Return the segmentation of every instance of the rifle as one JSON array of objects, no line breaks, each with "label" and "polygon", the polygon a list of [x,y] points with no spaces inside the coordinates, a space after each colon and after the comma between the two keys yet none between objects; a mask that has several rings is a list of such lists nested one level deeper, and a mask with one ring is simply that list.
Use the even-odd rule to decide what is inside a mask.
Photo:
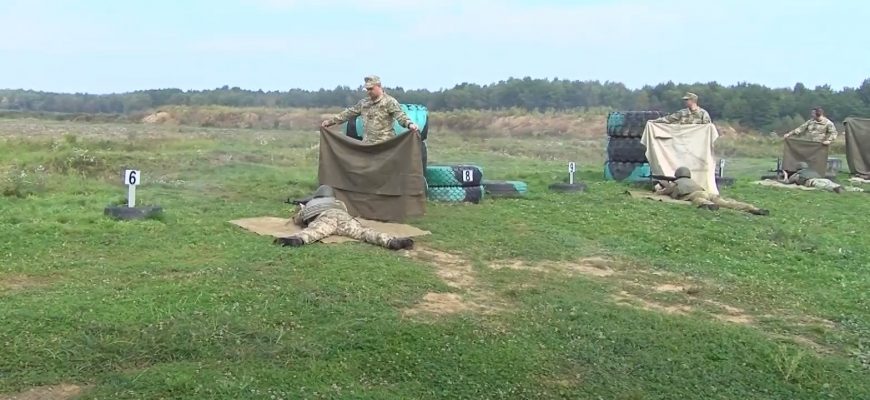
[{"label": "rifle", "polygon": [[298,199],[293,199],[289,198],[284,202],[288,204],[299,205],[303,205],[312,200],[312,196],[307,196],[309,197]]},{"label": "rifle", "polygon": [[669,176],[661,175],[652,175],[642,176],[644,178],[648,178],[651,180],[665,181],[672,182],[676,180],[677,178]]}]

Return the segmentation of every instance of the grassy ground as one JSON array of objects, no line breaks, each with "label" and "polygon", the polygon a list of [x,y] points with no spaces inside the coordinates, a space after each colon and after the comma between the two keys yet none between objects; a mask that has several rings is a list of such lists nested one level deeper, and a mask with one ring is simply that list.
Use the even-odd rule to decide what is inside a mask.
[{"label": "grassy ground", "polygon": [[[758,187],[748,183],[768,168],[776,145],[731,145],[736,185],[723,194],[772,210],[767,218],[725,210],[714,212],[627,197],[625,184],[601,181],[603,142],[574,139],[490,139],[432,135],[429,162],[475,162],[484,166],[486,179],[525,179],[531,192],[527,199],[488,199],[478,205],[429,204],[427,215],[411,223],[433,233],[418,239],[416,251],[394,252],[359,243],[283,248],[226,222],[235,218],[288,215],[283,199],[308,193],[316,184],[317,133],[22,121],[0,121],[0,165],[4,167],[0,205],[0,393],[15,393],[46,385],[73,384],[88,399],[205,398],[223,399],[372,398],[770,399],[870,398],[870,257],[863,218],[870,210],[868,193],[834,194]],[[159,219],[118,223],[102,216],[104,206],[125,201],[119,173],[125,165],[142,169],[145,181],[138,191],[139,204],[160,204],[167,211]],[[547,184],[563,180],[566,160],[578,161],[589,192],[574,195],[548,193]]]}]

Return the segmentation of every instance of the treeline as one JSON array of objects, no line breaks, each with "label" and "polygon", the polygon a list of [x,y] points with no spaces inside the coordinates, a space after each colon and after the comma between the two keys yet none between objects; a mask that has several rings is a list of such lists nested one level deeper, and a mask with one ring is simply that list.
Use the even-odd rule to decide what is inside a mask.
[{"label": "treeline", "polygon": [[[810,89],[798,82],[793,88],[769,88],[762,85],[743,83],[726,87],[714,82],[703,84],[675,84],[671,82],[630,90],[620,83],[609,82],[536,79],[527,77],[522,79],[513,78],[489,85],[463,83],[450,89],[436,91],[387,88],[400,102],[423,104],[435,111],[464,109],[493,110],[515,108],[537,111],[603,107],[616,110],[657,110],[669,112],[682,108],[681,95],[688,90],[700,95],[700,105],[708,110],[714,120],[726,120],[759,130],[782,130],[791,129],[807,119],[809,107],[818,105],[824,107],[829,117],[838,122],[849,116],[870,116],[870,79],[864,80],[859,87],[834,91],[827,85]],[[361,89],[342,86],[329,90],[254,91],[225,86],[214,90],[186,91],[175,89],[159,89],[107,95],[53,93],[22,90],[0,90],[0,109],[39,112],[126,114],[150,110],[169,105],[205,106],[305,108],[344,107],[356,103],[364,94]]]}]

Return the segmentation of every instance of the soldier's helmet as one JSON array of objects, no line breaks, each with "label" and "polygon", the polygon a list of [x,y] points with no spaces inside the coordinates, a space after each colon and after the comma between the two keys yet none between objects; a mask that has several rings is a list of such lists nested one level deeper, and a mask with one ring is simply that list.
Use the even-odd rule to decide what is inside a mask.
[{"label": "soldier's helmet", "polygon": [[691,172],[688,168],[683,166],[676,169],[675,174],[675,178],[691,178]]},{"label": "soldier's helmet", "polygon": [[330,186],[326,185],[320,185],[313,195],[313,198],[331,197],[335,197],[333,189]]},{"label": "soldier's helmet", "polygon": [[809,168],[807,163],[805,162],[800,162],[797,164],[797,168],[800,169],[805,169]]}]

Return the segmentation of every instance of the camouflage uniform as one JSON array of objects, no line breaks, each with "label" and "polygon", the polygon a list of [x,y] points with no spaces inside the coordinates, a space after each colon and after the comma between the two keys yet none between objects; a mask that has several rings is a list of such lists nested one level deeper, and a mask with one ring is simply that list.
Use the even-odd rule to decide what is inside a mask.
[{"label": "camouflage uniform", "polygon": [[798,165],[799,169],[786,180],[783,182],[790,184],[795,184],[809,187],[813,187],[825,190],[838,192],[842,191],[842,186],[828,179],[823,177],[814,170],[810,169],[805,163],[801,163]]},{"label": "camouflage uniform", "polygon": [[[348,121],[351,117],[362,116],[365,129],[363,142],[372,144],[383,142],[395,136],[395,132],[392,121],[396,120],[403,128],[408,128],[413,122],[402,109],[398,101],[384,92],[381,97],[375,100],[365,98],[328,120],[328,124],[332,125]],[[376,76],[366,77],[366,88],[380,84],[380,79]]]},{"label": "camouflage uniform", "polygon": [[711,118],[706,110],[698,106],[695,111],[685,108],[675,113],[653,120],[653,122],[660,122],[670,124],[676,123],[679,124],[703,124],[712,123]]},{"label": "camouflage uniform", "polygon": [[[704,109],[696,105],[696,109],[694,111],[688,108],[682,109],[675,113],[652,120],[653,122],[657,122],[671,124],[703,124],[712,123],[709,113]],[[692,100],[697,101],[698,97],[696,94],[687,91],[682,100]]]},{"label": "camouflage uniform", "polygon": [[698,208],[702,207],[710,209],[717,209],[721,207],[727,208],[759,215],[768,215],[767,211],[750,204],[723,198],[718,195],[708,192],[690,178],[687,168],[682,175],[681,172],[682,167],[677,170],[677,180],[665,183],[663,189],[656,192],[658,194],[667,195],[675,199],[689,201]]},{"label": "camouflage uniform", "polygon": [[789,132],[790,137],[798,137],[805,136],[810,140],[818,142],[829,141],[833,142],[836,138],[838,134],[835,124],[823,115],[819,121],[812,119],[808,120],[797,128]]},{"label": "camouflage uniform", "polygon": [[334,234],[349,237],[357,240],[395,250],[413,247],[413,241],[408,238],[399,238],[364,227],[348,213],[346,205],[341,201],[335,198],[333,190],[328,186],[321,186],[310,200],[306,201],[304,206],[300,205],[292,220],[296,225],[305,227],[302,231],[288,237],[275,239],[276,244],[299,246],[312,243]]}]

